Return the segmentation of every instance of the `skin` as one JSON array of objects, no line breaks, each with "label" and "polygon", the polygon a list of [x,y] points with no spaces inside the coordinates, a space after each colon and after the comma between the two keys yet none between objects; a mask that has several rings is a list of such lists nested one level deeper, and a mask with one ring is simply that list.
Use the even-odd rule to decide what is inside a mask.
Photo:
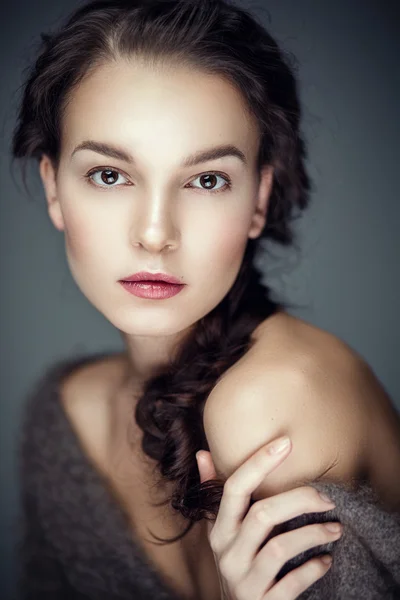
[{"label": "skin", "polygon": [[[238,274],[248,239],[258,237],[264,227],[273,178],[272,166],[266,167],[259,176],[256,167],[259,137],[255,123],[247,114],[240,93],[221,78],[177,67],[158,69],[120,59],[100,66],[80,83],[73,93],[63,120],[60,164],[57,174],[46,154],[40,162],[40,173],[45,191],[50,219],[57,229],[64,232],[67,258],[72,275],[84,295],[121,333],[127,349],[126,390],[132,380],[140,387],[158,367],[166,363],[180,342],[198,320],[210,312],[228,293]],[[137,298],[126,291],[117,281],[141,270],[163,271],[177,276],[186,286],[180,294],[162,301]],[[224,157],[188,168],[180,166],[185,157],[197,151],[221,144],[234,144],[246,155],[247,166],[235,157]],[[76,146],[87,139],[109,143],[123,148],[135,157],[135,165],[88,150],[78,151],[71,157]],[[225,175],[213,178],[210,187],[223,190],[226,175],[231,179],[233,188],[213,194],[199,176],[217,170]],[[97,172],[92,176],[93,186],[84,176],[95,167],[121,171],[107,183],[105,173]]]},{"label": "skin", "polygon": [[[271,474],[285,460],[292,450],[291,439],[285,449],[278,449],[283,438],[281,437],[262,447],[243,463],[226,481],[217,517],[214,523],[207,521],[207,534],[215,559],[219,581],[221,600],[239,600],[243,598],[256,598],[260,600],[278,600],[282,598],[293,600],[319,578],[324,576],[331,564],[321,559],[329,558],[329,554],[311,559],[287,574],[276,584],[275,577],[287,560],[308,548],[337,540],[342,536],[342,526],[332,521],[321,524],[312,524],[275,536],[259,549],[276,525],[306,512],[324,512],[336,507],[329,499],[321,497],[317,491],[308,485],[256,502],[249,508],[250,498],[263,479]],[[196,457],[201,482],[215,478],[217,473],[209,452],[199,451]]]},{"label": "skin", "polygon": [[[39,169],[45,192],[49,216],[55,228],[64,233],[67,260],[75,282],[91,304],[120,331],[126,347],[123,372],[115,389],[109,417],[118,440],[126,439],[122,433],[132,409],[132,388],[139,394],[146,380],[170,359],[179,344],[197,322],[214,308],[228,293],[239,272],[248,239],[258,237],[264,228],[274,171],[269,165],[258,174],[256,166],[259,144],[257,125],[248,115],[240,93],[221,78],[176,66],[159,69],[141,63],[122,60],[99,66],[73,91],[62,121],[60,162],[56,172],[48,155],[43,155]],[[186,286],[178,296],[160,301],[137,298],[126,291],[118,281],[140,270],[161,271],[177,276]],[[202,572],[212,573],[213,559],[203,525],[199,524],[199,537],[194,558],[190,547],[184,553],[198,582],[192,583],[201,598],[212,598],[217,585],[210,575],[203,577]],[[185,168],[180,165],[186,157],[201,150],[230,143],[244,153],[246,165],[236,157],[228,156]],[[134,164],[87,150],[72,153],[80,143],[89,139],[120,147],[134,157]],[[81,419],[83,408],[76,401],[80,396],[73,385],[67,406],[84,440],[93,428],[93,415]],[[223,189],[229,177],[232,187],[213,194],[199,176],[214,172],[219,176],[211,179],[211,188]],[[102,170],[117,170],[108,188]],[[85,177],[93,168],[92,185]],[[176,572],[176,564],[171,564],[166,570]],[[92,447],[103,447],[96,439]],[[100,450],[100,463],[106,454]],[[86,432],[85,422],[92,423]]]},{"label": "skin", "polygon": [[[161,366],[167,363],[180,343],[198,321],[212,310],[228,293],[239,272],[248,239],[258,237],[264,228],[273,179],[273,168],[267,165],[259,175],[256,170],[259,139],[256,123],[248,116],[240,93],[221,78],[179,67],[157,69],[141,63],[122,60],[97,67],[74,91],[63,118],[60,163],[56,173],[48,156],[44,155],[39,168],[45,192],[50,219],[57,230],[64,232],[67,260],[74,280],[88,300],[121,332],[126,348],[124,373],[117,397],[123,416],[132,411],[132,381],[139,394],[146,380]],[[163,271],[179,277],[186,286],[177,296],[162,301],[137,298],[126,291],[117,281],[140,270]],[[180,166],[186,157],[200,150],[229,143],[238,147],[246,157],[246,165],[234,157],[225,157],[187,168]],[[72,156],[77,145],[88,139],[118,146],[135,157],[135,164],[87,150],[78,151]],[[214,172],[218,175],[212,182],[212,188],[223,188],[228,176],[233,187],[219,193],[209,192],[200,176]],[[101,177],[105,170],[118,171],[108,187]],[[199,556],[207,558],[208,547],[196,552],[195,563],[199,569]],[[92,169],[98,169],[91,184],[85,177]],[[287,508],[300,506],[294,495]],[[214,471],[213,463],[209,464],[208,474]],[[211,598],[207,589],[201,597]],[[116,402],[112,410],[119,410]]]}]

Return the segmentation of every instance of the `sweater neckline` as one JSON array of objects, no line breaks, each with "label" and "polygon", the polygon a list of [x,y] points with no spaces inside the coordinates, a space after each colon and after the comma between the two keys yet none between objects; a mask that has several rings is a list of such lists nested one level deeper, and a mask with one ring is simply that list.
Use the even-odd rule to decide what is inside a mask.
[{"label": "sweater neckline", "polygon": [[[87,502],[83,509],[85,518],[91,509],[97,513],[102,513],[109,522],[107,541],[112,548],[113,532],[116,545],[120,544],[121,557],[131,556],[134,568],[138,560],[143,574],[150,573],[153,580],[152,584],[154,589],[154,581],[159,588],[162,595],[156,595],[161,600],[181,600],[181,596],[165,581],[163,576],[151,562],[140,542],[129,525],[127,517],[123,509],[109,487],[104,477],[98,470],[87,455],[62,405],[60,394],[60,389],[63,379],[75,370],[86,364],[108,357],[111,353],[103,352],[58,362],[51,371],[50,378],[52,385],[52,412],[55,420],[61,427],[60,435],[56,442],[61,444],[62,461],[69,467],[69,471],[72,477],[71,481],[90,490],[85,496]],[[79,478],[75,481],[72,474],[79,473]],[[93,500],[93,506],[90,506],[90,500]],[[118,552],[118,547],[111,550]]]}]

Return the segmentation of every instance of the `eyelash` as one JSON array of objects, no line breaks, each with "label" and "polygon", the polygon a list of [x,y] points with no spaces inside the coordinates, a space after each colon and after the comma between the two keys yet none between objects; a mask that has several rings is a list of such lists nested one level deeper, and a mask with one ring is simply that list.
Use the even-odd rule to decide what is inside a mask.
[{"label": "eyelash", "polygon": [[[84,176],[88,184],[101,189],[105,189],[109,188],[111,189],[115,187],[121,187],[121,185],[101,185],[94,183],[91,177],[96,173],[105,171],[109,170],[115,172],[124,177],[126,177],[122,172],[117,169],[109,167],[97,167],[92,169]],[[226,185],[221,188],[217,190],[208,190],[204,188],[194,188],[197,189],[203,189],[203,191],[214,194],[230,190],[232,186],[231,179],[225,174],[215,171],[210,171],[199,174],[195,179],[197,179],[204,175],[215,175],[225,179]]]}]

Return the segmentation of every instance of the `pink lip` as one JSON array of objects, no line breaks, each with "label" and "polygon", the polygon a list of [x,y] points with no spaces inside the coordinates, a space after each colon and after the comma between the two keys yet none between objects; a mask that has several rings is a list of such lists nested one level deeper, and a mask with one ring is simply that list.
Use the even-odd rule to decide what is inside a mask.
[{"label": "pink lip", "polygon": [[162,273],[161,272],[153,273],[142,271],[123,278],[119,281],[161,281],[172,284],[185,285],[180,280],[173,276]]},{"label": "pink lip", "polygon": [[145,281],[120,281],[121,285],[131,294],[138,297],[156,300],[167,299],[181,292],[186,286],[182,284],[172,284],[160,281]]}]

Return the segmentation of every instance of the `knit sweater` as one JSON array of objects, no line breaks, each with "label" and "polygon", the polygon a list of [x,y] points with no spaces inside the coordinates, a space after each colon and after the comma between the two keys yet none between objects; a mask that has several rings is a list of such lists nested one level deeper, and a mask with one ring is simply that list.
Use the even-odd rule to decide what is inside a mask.
[{"label": "knit sweater", "polygon": [[[52,365],[36,383],[24,407],[19,451],[21,503],[20,535],[17,550],[19,577],[19,598],[25,600],[181,600],[147,558],[139,540],[133,537],[125,515],[103,478],[87,457],[60,402],[60,386],[62,379],[74,369],[103,356],[99,355],[63,360]],[[277,579],[316,555],[332,552],[333,563],[328,572],[298,597],[302,600],[400,600],[400,513],[385,511],[367,483],[354,492],[340,484],[311,482],[315,488],[326,493],[336,504],[335,508],[323,513],[306,513],[276,526],[270,537],[310,523],[338,520],[344,524],[343,536],[338,540],[303,552],[284,564]]]}]

